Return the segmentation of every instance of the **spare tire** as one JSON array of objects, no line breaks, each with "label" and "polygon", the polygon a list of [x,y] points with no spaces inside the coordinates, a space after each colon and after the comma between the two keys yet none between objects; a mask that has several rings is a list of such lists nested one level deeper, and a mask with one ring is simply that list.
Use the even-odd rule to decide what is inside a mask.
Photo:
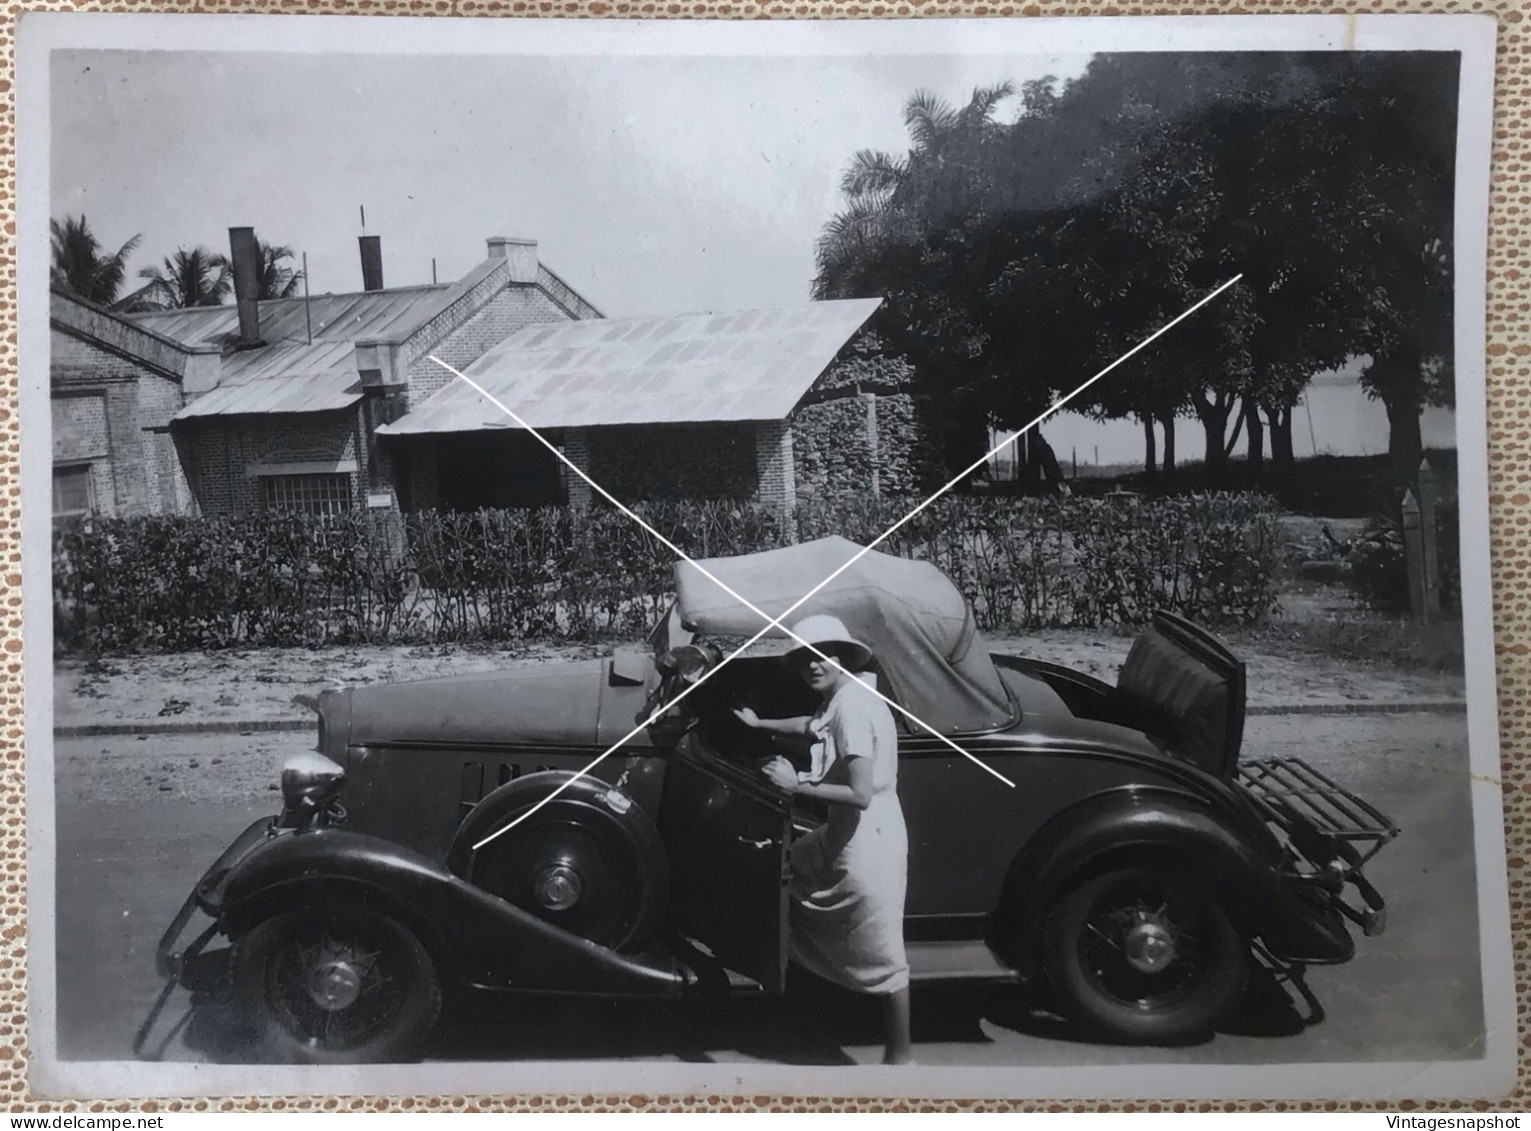
[{"label": "spare tire", "polygon": [[[668,905],[668,864],[661,838],[651,819],[630,797],[605,782],[560,771],[545,771],[521,777],[491,792],[472,809],[458,829],[448,859],[450,870],[466,881],[572,933],[615,950],[637,951],[651,940]],[[540,808],[504,833],[498,832],[545,800]],[[493,836],[492,840],[475,851],[474,846]]]}]

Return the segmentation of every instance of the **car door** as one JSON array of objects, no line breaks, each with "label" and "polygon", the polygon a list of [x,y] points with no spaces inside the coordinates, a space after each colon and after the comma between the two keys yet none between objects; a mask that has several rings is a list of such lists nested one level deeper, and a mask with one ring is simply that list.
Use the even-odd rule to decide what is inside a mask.
[{"label": "car door", "polygon": [[791,800],[769,784],[754,765],[735,766],[711,754],[693,733],[669,755],[657,824],[667,849],[671,869],[670,924],[683,935],[706,946],[724,967],[754,980],[770,993],[784,990],[787,958],[787,848],[791,832]]}]

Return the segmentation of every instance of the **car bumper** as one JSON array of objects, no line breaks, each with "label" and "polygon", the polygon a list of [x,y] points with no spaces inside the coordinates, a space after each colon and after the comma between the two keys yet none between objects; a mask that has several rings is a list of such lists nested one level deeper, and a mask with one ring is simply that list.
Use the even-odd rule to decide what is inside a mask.
[{"label": "car bumper", "polygon": [[1347,961],[1355,951],[1348,923],[1360,927],[1366,936],[1380,935],[1386,927],[1386,905],[1381,895],[1363,874],[1363,867],[1400,832],[1397,825],[1375,807],[1300,758],[1248,759],[1238,767],[1238,785],[1284,846],[1285,857],[1276,873],[1276,890],[1270,929],[1262,934],[1274,955],[1294,963],[1333,963]]},{"label": "car bumper", "polygon": [[1270,924],[1261,932],[1264,943],[1273,956],[1292,964],[1312,965],[1344,963],[1355,955],[1355,942],[1348,924],[1359,926],[1367,937],[1380,935],[1386,929],[1386,905],[1381,895],[1358,872],[1348,878],[1348,886],[1355,887],[1355,895],[1310,876],[1283,877]]},{"label": "car bumper", "polygon": [[[156,1024],[175,989],[180,985],[194,991],[206,988],[194,972],[207,966],[196,961],[220,930],[221,900],[228,878],[239,863],[277,834],[278,817],[264,817],[254,822],[230,844],[192,889],[162,936],[156,950],[156,967],[163,981],[161,991],[135,1035],[132,1047],[134,1055],[142,1059],[160,1059],[175,1030],[157,1047],[150,1045]],[[210,917],[212,921],[185,946],[178,949],[181,937],[199,911]],[[215,958],[216,951],[205,957]]]},{"label": "car bumper", "polygon": [[[229,876],[240,862],[277,834],[277,817],[261,817],[242,832],[207,870],[189,894],[160,940],[156,953],[156,966],[161,976],[173,980],[178,979],[187,962],[216,934],[223,893]],[[183,950],[175,950],[180,938],[195,915],[199,910],[214,920],[213,925]]]}]

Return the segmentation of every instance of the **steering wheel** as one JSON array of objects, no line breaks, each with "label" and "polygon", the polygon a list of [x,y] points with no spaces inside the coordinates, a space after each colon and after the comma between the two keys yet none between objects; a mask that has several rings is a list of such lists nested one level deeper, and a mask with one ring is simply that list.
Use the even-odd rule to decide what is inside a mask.
[{"label": "steering wheel", "polygon": [[[665,652],[656,658],[655,664],[661,678],[654,692],[649,696],[634,722],[642,723],[652,718],[656,711],[675,700],[721,662],[721,652],[712,645],[691,643]],[[673,744],[698,721],[697,713],[682,702],[672,707],[648,725],[655,740],[664,744]]]}]

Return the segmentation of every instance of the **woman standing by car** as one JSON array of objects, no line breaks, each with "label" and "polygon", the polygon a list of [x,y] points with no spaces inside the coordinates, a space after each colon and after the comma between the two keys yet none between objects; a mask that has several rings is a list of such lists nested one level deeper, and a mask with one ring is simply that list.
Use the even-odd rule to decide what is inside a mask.
[{"label": "woman standing by car", "polygon": [[812,772],[800,776],[785,758],[776,758],[763,771],[781,789],[828,803],[828,822],[791,844],[792,902],[790,924],[790,956],[805,968],[844,987],[882,997],[886,1032],[885,1064],[911,1063],[909,972],[903,936],[908,837],[897,793],[897,730],[890,709],[855,673],[867,669],[872,654],[837,617],[813,615],[796,624],[792,633],[818,651],[800,646],[783,658],[824,700],[815,715],[788,719],[761,719],[748,707],[735,712],[746,725],[785,734],[808,735],[816,739]]}]

